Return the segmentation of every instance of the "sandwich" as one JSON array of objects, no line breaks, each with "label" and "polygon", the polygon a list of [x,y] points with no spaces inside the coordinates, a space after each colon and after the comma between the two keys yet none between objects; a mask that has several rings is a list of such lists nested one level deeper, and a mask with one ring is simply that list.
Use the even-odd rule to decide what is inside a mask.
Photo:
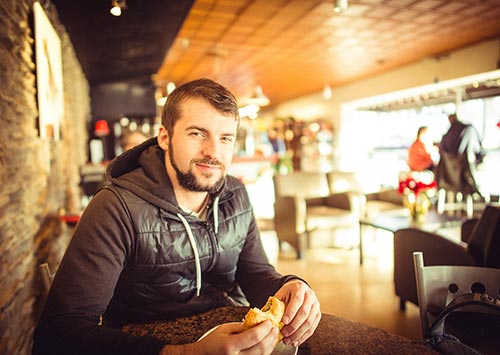
[{"label": "sandwich", "polygon": [[280,331],[278,336],[278,340],[275,345],[275,346],[283,339],[283,335],[281,334],[281,330],[284,324],[281,322],[285,309],[285,303],[273,296],[269,296],[268,300],[264,306],[260,309],[255,307],[250,309],[247,313],[244,318],[244,327],[248,329],[266,320],[270,321],[274,327],[277,327]]}]

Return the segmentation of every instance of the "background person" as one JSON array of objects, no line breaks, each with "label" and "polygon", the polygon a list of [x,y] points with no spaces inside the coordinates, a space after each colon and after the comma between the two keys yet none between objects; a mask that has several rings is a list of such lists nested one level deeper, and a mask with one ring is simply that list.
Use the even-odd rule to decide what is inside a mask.
[{"label": "background person", "polygon": [[409,168],[413,171],[423,171],[428,170],[433,171],[435,164],[431,154],[433,147],[431,142],[428,137],[428,128],[425,126],[423,126],[418,129],[416,138],[410,147],[408,153],[408,157],[407,161]]},{"label": "background person", "polygon": [[440,150],[448,153],[459,154],[467,153],[470,162],[481,163],[484,157],[484,152],[479,133],[473,125],[461,123],[456,114],[450,114],[448,117],[450,123],[450,127],[443,137],[439,145]]},{"label": "background person", "polygon": [[436,181],[440,189],[438,201],[438,211],[444,211],[446,201],[451,200],[461,200],[465,195],[467,202],[466,208],[468,216],[472,218],[473,208],[473,203],[472,198],[481,196],[479,185],[476,176],[476,167],[483,161],[484,153],[479,134],[473,125],[461,123],[456,114],[452,114],[448,116],[450,124],[450,128],[443,137],[439,145],[441,157],[436,169]]},{"label": "background person", "polygon": [[[232,158],[239,120],[237,103],[234,97],[226,88],[208,79],[199,79],[180,86],[170,94],[164,108],[158,136],[116,157],[108,166],[107,173],[112,185],[97,192],[82,216],[54,279],[34,337],[34,354],[226,354],[229,348],[233,354],[271,354],[279,332],[267,321],[247,330],[240,324],[224,324],[198,342],[181,346],[168,345],[152,337],[137,337],[119,331],[124,324],[174,318],[200,313],[219,306],[242,305],[262,306],[271,294],[286,302],[282,333],[286,344],[299,345],[312,335],[321,317],[320,306],[315,294],[305,282],[293,275],[281,276],[267,260],[245,186],[236,178],[226,175]],[[98,325],[102,314],[102,326]]]},{"label": "background person", "polygon": [[[141,144],[146,141],[148,137],[142,133],[137,131],[133,131],[123,135],[120,141],[121,152],[120,154],[137,146]],[[97,190],[101,189],[102,187],[110,185],[111,183],[107,176],[104,174],[101,181],[92,195],[93,196]]]},{"label": "background person", "polygon": [[144,134],[138,131],[133,131],[123,136],[121,141],[122,151],[126,151],[142,143],[148,139],[148,137]]}]

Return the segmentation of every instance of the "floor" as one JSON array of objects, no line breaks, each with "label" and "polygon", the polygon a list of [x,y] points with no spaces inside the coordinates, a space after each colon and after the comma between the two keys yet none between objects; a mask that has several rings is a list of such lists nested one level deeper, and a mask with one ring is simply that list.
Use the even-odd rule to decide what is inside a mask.
[{"label": "floor", "polygon": [[331,247],[332,244],[338,244],[329,237],[314,236],[314,242],[303,260],[297,260],[293,250],[285,247],[278,253],[277,240],[274,232],[263,232],[263,239],[271,261],[282,274],[294,274],[306,279],[315,291],[320,301],[322,312],[332,314],[352,320],[361,322],[416,340],[421,338],[419,311],[417,306],[407,303],[407,308],[405,312],[399,311],[399,299],[394,295],[393,276],[393,248],[392,233],[380,230],[369,228],[363,231],[364,239],[364,266],[359,266],[359,253],[357,247],[349,247],[345,240],[340,241],[340,247]]}]

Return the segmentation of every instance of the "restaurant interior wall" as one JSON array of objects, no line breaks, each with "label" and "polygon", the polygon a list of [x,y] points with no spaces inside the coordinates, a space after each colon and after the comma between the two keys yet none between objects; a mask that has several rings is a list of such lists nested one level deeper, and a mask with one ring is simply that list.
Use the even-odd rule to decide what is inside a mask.
[{"label": "restaurant interior wall", "polygon": [[43,299],[41,277],[38,266],[40,262],[47,261],[52,267],[56,266],[68,240],[67,227],[56,217],[62,208],[68,212],[79,205],[79,166],[86,161],[86,125],[90,115],[89,87],[70,41],[49,1],[44,1],[46,12],[61,40],[62,52],[64,99],[64,116],[61,125],[61,140],[42,139],[39,134],[35,66],[33,15],[33,0],[2,0],[0,7],[1,36],[0,53],[2,60],[0,67],[0,141],[0,277],[2,284],[0,291],[0,354],[31,354],[32,336],[34,327]]},{"label": "restaurant interior wall", "polygon": [[[496,70],[499,61],[500,51],[500,39],[493,39],[449,53],[427,59],[372,77],[348,85],[333,88],[331,100],[325,100],[320,92],[316,93],[280,104],[263,112],[261,117],[265,120],[272,120],[278,117],[294,117],[299,120],[311,121],[321,118],[331,120],[335,137],[334,141],[336,145],[335,150],[339,154],[346,149],[342,145],[346,140],[341,138],[344,124],[352,119],[353,111],[345,108],[351,102],[364,98],[391,93],[406,89],[491,71]],[[357,136],[346,138],[352,141],[357,141]],[[360,131],[364,127],[355,127]],[[340,169],[337,165],[335,168]]]}]

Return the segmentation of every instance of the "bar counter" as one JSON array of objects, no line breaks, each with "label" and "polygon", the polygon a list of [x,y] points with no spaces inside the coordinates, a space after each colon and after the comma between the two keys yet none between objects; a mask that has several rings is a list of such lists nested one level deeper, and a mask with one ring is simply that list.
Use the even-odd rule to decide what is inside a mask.
[{"label": "bar counter", "polygon": [[[372,327],[362,323],[352,321],[329,314],[323,314],[321,321],[313,336],[300,346],[298,351],[298,355],[330,355],[334,354],[351,355],[384,355],[388,354],[395,355],[430,355],[438,353],[416,342],[396,334],[391,333],[379,328]],[[135,335],[151,335],[172,344],[182,344],[195,342],[207,331],[220,324],[230,322],[241,321],[248,310],[248,307],[223,307],[189,317],[169,321],[165,321],[142,324],[131,324],[123,327],[122,331]]]}]

